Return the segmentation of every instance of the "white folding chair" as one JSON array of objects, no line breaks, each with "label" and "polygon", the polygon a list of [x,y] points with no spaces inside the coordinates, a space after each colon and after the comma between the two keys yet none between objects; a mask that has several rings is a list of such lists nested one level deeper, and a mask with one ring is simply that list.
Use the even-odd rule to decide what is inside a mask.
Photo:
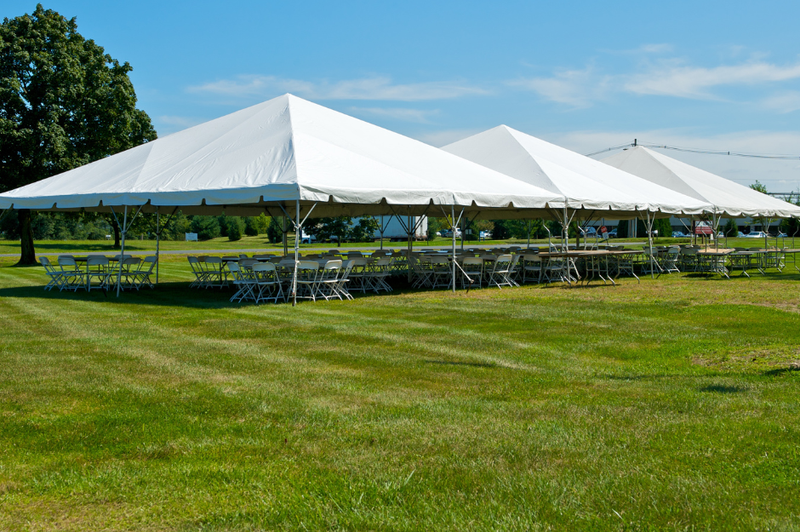
[{"label": "white folding chair", "polygon": [[100,255],[88,255],[86,263],[86,287],[87,291],[91,291],[92,287],[92,280],[97,278],[98,284],[94,287],[100,289],[107,290],[112,270],[110,269],[109,260],[107,257]]},{"label": "white folding chair", "polygon": [[139,263],[133,273],[132,277],[133,285],[138,291],[141,287],[147,285],[152,289],[156,288],[150,279],[150,277],[157,262],[157,258],[155,255],[145,257],[142,262]]},{"label": "white folding chair", "polygon": [[319,272],[318,283],[318,295],[326,300],[329,300],[335,297],[342,299],[341,295],[337,292],[336,288],[338,284],[338,279],[342,265],[342,260],[336,259],[334,260],[328,260],[322,267]]},{"label": "white folding chair", "polygon": [[58,263],[60,270],[62,279],[62,283],[58,290],[71,289],[76,292],[79,288],[85,287],[85,273],[71,255],[63,255],[58,257]]},{"label": "white folding chair", "polygon": [[49,280],[48,284],[43,288],[46,290],[50,290],[54,287],[58,287],[60,291],[64,280],[63,273],[53,265],[47,257],[40,257],[40,262],[44,268]]},{"label": "white folding chair", "polygon": [[350,280],[351,271],[352,271],[355,260],[350,260],[344,263],[343,269],[339,276],[338,281],[334,288],[339,296],[349,300],[353,300],[353,296],[349,292],[347,284]]},{"label": "white folding chair", "polygon": [[230,299],[231,302],[239,302],[247,300],[257,301],[255,291],[257,287],[253,273],[243,269],[238,263],[230,263],[228,267],[233,279],[233,286],[238,289]]},{"label": "white folding chair", "polygon": [[476,257],[466,257],[461,261],[462,271],[462,288],[482,287],[483,267],[484,263],[483,259]]},{"label": "white folding chair", "polygon": [[276,267],[273,263],[267,262],[259,262],[252,265],[252,279],[258,291],[255,298],[257,304],[262,301],[273,301],[277,303],[279,298],[285,298],[280,278]]},{"label": "white folding chair", "polygon": [[298,261],[297,266],[297,297],[309,299],[315,302],[318,295],[319,262],[314,261]]},{"label": "white folding chair", "polygon": [[499,255],[495,261],[489,276],[489,285],[494,285],[501,289],[504,286],[514,287],[515,283],[509,278],[511,272],[512,256],[509,254],[502,254],[504,255]]}]

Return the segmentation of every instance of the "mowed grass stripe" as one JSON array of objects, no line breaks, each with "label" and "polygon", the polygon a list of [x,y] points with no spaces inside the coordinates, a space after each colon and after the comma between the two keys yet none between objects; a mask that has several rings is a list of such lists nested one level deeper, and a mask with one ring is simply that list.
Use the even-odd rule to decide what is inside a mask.
[{"label": "mowed grass stripe", "polygon": [[[495,530],[656,528],[795,529],[798,521],[798,403],[796,279],[790,275],[728,282],[675,276],[586,290],[532,287],[452,293],[405,292],[384,297],[358,297],[356,301],[289,305],[231,305],[226,291],[195,291],[176,284],[114,298],[96,294],[44,293],[29,269],[0,268],[0,312],[6,325],[0,341],[0,468],[0,527],[14,529],[299,529]],[[161,270],[169,284],[191,278],[177,260]]]}]

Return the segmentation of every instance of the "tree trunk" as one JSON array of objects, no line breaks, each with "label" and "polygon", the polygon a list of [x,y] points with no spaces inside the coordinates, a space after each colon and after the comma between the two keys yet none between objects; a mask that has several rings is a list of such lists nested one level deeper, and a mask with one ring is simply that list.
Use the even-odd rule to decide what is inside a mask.
[{"label": "tree trunk", "polygon": [[32,228],[32,219],[30,210],[25,209],[18,211],[19,226],[21,246],[21,252],[20,261],[16,264],[20,266],[38,265],[35,254],[34,243]]},{"label": "tree trunk", "polygon": [[120,229],[118,224],[115,219],[111,224],[114,231],[114,249],[120,249],[121,245],[120,238]]}]

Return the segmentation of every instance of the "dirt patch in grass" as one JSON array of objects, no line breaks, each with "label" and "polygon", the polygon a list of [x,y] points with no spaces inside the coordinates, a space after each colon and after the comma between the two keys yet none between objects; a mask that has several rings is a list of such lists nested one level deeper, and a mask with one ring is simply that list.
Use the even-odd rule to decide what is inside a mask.
[{"label": "dirt patch in grass", "polygon": [[706,367],[732,371],[758,371],[782,369],[789,371],[800,371],[800,348],[788,348],[784,346],[774,347],[758,347],[754,346],[722,352],[718,351],[711,351],[707,353],[695,354],[692,358],[692,363]]}]

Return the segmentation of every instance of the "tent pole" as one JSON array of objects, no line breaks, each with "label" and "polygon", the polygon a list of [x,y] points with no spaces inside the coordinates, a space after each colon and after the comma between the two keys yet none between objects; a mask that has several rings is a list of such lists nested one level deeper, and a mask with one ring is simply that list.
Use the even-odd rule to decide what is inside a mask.
[{"label": "tent pole", "polygon": [[715,245],[715,251],[718,251],[719,247],[718,246],[719,241],[717,228],[718,224],[716,206],[712,215],[712,228]]},{"label": "tent pole", "polygon": [[118,298],[120,294],[121,282],[121,273],[122,267],[124,260],[124,253],[125,243],[127,228],[127,216],[128,208],[125,204],[124,212],[123,227],[121,233],[121,250],[119,262],[118,276],[117,285],[116,295]]},{"label": "tent pole", "polygon": [[407,275],[409,284],[411,283],[412,273],[411,267],[412,241],[412,235],[411,216],[409,213],[408,217],[407,234],[408,239],[407,246],[407,263],[408,269]]},{"label": "tent pole", "polygon": [[[452,283],[452,290],[454,294],[456,290],[456,238],[455,229],[457,225],[455,218],[455,207],[453,204],[451,207],[452,224],[451,222],[452,234],[452,277],[451,281]],[[463,233],[462,235],[462,250],[463,248]]]},{"label": "tent pole", "polygon": [[653,225],[650,216],[650,212],[646,210],[647,222],[648,241],[649,253],[650,268],[651,274],[651,279],[654,279],[654,270],[653,247],[653,238],[652,227]]},{"label": "tent pole", "polygon": [[300,205],[299,200],[296,200],[296,215],[297,221],[295,225],[295,236],[296,234],[294,249],[294,265],[292,283],[292,306],[295,307],[297,299],[296,295],[297,287],[297,273],[299,257],[299,243],[301,238],[302,228],[300,217]]},{"label": "tent pole", "polygon": [[383,250],[383,238],[385,227],[384,229],[383,220],[383,215],[381,215],[380,218],[380,236],[381,234],[380,243],[380,250]]},{"label": "tent pole", "polygon": [[300,217],[300,205],[299,200],[296,200],[296,216],[297,220],[295,226],[294,262],[292,285],[292,306],[296,307],[297,298],[296,294],[297,290],[297,273],[299,257],[299,244],[302,232],[302,227]]},{"label": "tent pole", "polygon": [[156,257],[156,284],[160,283],[159,282],[159,265],[160,259],[159,261],[160,251],[160,216],[159,207],[156,207],[156,230],[157,228],[156,234],[157,238]]}]

